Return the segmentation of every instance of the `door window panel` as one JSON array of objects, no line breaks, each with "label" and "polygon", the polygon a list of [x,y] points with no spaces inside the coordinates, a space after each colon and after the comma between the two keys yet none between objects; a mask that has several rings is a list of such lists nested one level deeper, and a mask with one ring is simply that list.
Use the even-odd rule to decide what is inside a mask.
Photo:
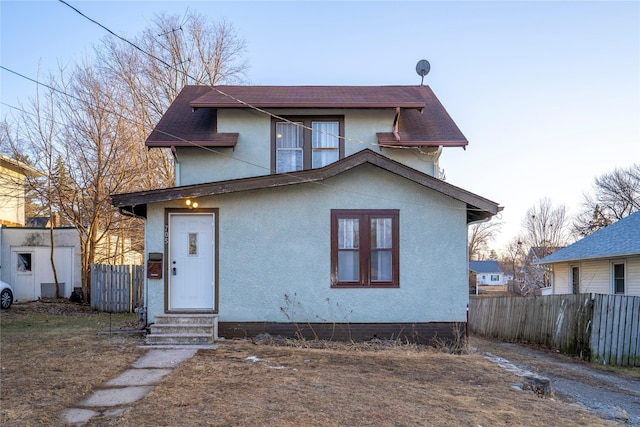
[{"label": "door window panel", "polygon": [[30,253],[18,253],[17,256],[17,271],[20,272],[31,272],[32,270],[32,254]]}]

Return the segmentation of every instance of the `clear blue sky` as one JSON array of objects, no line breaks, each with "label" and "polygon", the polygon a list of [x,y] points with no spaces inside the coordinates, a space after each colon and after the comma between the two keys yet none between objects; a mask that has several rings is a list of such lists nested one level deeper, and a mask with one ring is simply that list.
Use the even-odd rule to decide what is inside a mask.
[{"label": "clear blue sky", "polygon": [[[583,193],[589,190],[595,177],[619,167],[627,167],[640,160],[640,1],[540,2],[441,2],[423,1],[401,2],[366,2],[70,1],[72,5],[122,36],[137,35],[159,13],[183,14],[195,10],[217,20],[227,18],[247,44],[248,79],[251,84],[288,85],[361,85],[420,84],[414,65],[423,57],[431,62],[431,73],[425,78],[470,142],[468,149],[448,148],[440,160],[448,182],[503,204],[503,234],[495,246],[499,247],[518,233],[525,211],[547,195],[557,204],[565,203],[572,214],[577,212]],[[34,78],[90,56],[92,49],[107,33],[58,1],[0,1],[1,27],[1,65]],[[35,85],[2,70],[1,76],[1,101],[14,106],[34,95]],[[1,105],[2,117],[11,109]]]}]

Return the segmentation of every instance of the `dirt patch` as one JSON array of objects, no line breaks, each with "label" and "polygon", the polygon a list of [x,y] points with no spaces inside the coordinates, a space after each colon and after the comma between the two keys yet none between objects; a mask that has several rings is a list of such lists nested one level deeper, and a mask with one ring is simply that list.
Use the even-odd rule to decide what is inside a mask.
[{"label": "dirt patch", "polygon": [[[375,342],[355,345],[347,343],[313,343],[316,347],[262,344],[244,340],[221,342],[217,350],[202,350],[165,377],[150,394],[122,414],[90,420],[89,426],[148,425],[293,426],[394,425],[478,426],[499,425],[572,425],[593,426],[616,425],[562,399],[542,399],[529,392],[514,389],[519,379],[484,358],[481,352],[460,355],[446,354],[429,347]],[[60,424],[60,413],[81,400],[108,380],[120,374],[146,352],[138,346],[142,338],[119,334],[111,336],[99,333],[108,327],[110,315],[80,308],[74,315],[72,307],[57,307],[38,303],[34,305],[16,305],[1,314],[1,358],[0,425],[25,426],[43,424]],[[113,328],[128,328],[135,320],[134,315],[112,317]]]}]

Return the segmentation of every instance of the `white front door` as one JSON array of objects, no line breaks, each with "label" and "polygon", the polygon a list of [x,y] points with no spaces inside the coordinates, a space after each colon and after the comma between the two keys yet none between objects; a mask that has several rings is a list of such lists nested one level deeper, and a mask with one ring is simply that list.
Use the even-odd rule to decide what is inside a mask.
[{"label": "white front door", "polygon": [[214,236],[215,218],[213,213],[193,214],[171,214],[169,216],[169,239],[168,304],[169,310],[193,310],[197,311],[214,309],[215,285],[215,245]]}]

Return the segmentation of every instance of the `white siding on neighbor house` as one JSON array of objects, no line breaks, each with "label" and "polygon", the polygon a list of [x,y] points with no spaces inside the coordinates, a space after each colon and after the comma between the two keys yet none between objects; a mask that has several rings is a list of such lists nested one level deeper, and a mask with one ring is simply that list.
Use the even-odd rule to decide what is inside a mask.
[{"label": "white siding on neighbor house", "polygon": [[477,273],[476,275],[477,281],[477,285],[486,286],[498,286],[505,285],[506,281],[503,273]]},{"label": "white siding on neighbor house", "polygon": [[625,263],[625,295],[640,296],[640,257],[630,257],[628,258],[623,258],[596,260],[587,260],[579,262],[553,264],[554,278],[554,294],[566,294],[572,292],[570,278],[570,266],[579,266],[580,270],[580,293],[586,293],[613,294],[612,275],[612,262],[621,262]]},{"label": "white siding on neighbor house", "polygon": [[626,295],[640,296],[640,256],[637,257],[627,258],[626,267]]},{"label": "white siding on neighbor house", "polygon": [[[440,322],[465,321],[468,298],[468,283],[466,253],[466,204],[369,165],[363,165],[319,184],[306,184],[198,198],[200,208],[219,208],[219,321],[225,322],[262,321],[286,322],[292,319],[298,322]],[[378,289],[331,289],[330,284],[330,209],[400,209],[400,288]],[[164,208],[184,208],[182,200],[170,203],[148,205],[147,234],[147,252],[163,252]],[[150,322],[164,311],[164,281],[148,279],[147,302]]]},{"label": "white siding on neighbor house", "polygon": [[609,294],[611,293],[610,262],[609,260],[596,260],[594,261],[585,261],[580,263],[581,273],[580,271],[581,287],[581,292],[586,293],[594,293]]},{"label": "white siding on neighbor house", "polygon": [[[238,142],[235,148],[214,148],[210,150],[195,148],[177,148],[177,181],[180,186],[256,176],[269,175],[271,167],[271,117],[253,110],[239,109],[220,110],[218,112],[218,133],[239,132]],[[421,154],[416,150],[407,150],[388,148],[380,148],[377,144],[376,132],[391,132],[395,110],[310,110],[304,112],[303,116],[344,116],[345,130],[345,157],[365,149],[382,152],[391,159],[401,162],[424,173],[435,176],[437,172],[437,151],[432,155]],[[285,116],[300,115],[300,110],[273,110],[274,115]]]},{"label": "white siding on neighbor house", "polygon": [[568,264],[553,264],[553,294],[568,294],[573,292],[570,288],[570,281],[569,277],[570,273],[569,266]]}]

